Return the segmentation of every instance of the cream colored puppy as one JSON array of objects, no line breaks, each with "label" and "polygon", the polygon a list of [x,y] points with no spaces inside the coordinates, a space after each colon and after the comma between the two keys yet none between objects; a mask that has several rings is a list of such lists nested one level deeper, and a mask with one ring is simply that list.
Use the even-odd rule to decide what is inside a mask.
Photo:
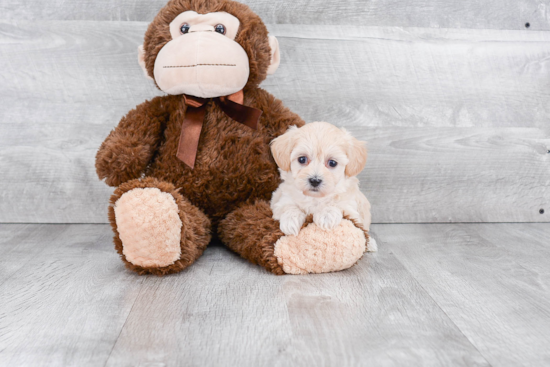
[{"label": "cream colored puppy", "polygon": [[[371,223],[370,204],[359,188],[359,181],[355,176],[361,172],[365,165],[367,157],[367,151],[364,143],[351,136],[347,131],[325,122],[313,122],[298,128],[293,126],[284,134],[273,140],[271,144],[271,151],[280,171],[283,182],[273,194],[271,205],[274,219],[279,220],[281,231],[287,235],[297,235],[301,228],[308,214],[313,214],[313,222],[321,228],[328,230],[338,226],[345,215],[361,223],[367,231]],[[372,238],[368,245],[368,251],[376,251],[376,242]]]}]

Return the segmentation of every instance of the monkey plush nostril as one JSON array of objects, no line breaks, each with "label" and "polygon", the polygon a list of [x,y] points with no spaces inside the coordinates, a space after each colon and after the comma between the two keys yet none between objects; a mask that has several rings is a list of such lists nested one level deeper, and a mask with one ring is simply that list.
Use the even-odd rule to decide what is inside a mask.
[{"label": "monkey plush nostril", "polygon": [[315,188],[319,186],[322,182],[322,180],[316,177],[311,177],[313,178],[309,178],[309,180],[308,180],[311,186]]}]

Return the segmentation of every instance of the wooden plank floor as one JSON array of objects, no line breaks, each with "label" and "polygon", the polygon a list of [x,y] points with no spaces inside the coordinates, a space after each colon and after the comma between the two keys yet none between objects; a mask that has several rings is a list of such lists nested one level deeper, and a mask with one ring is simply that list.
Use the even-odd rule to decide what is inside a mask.
[{"label": "wooden plank floor", "polygon": [[550,275],[549,256],[550,223],[527,224],[373,224],[373,233],[380,246],[379,253],[366,255],[357,266],[343,272],[319,275],[275,277],[241,259],[221,246],[212,245],[195,265],[179,274],[162,278],[137,276],[125,270],[112,247],[110,228],[106,225],[50,225],[0,224],[0,366],[290,366],[442,366],[546,366],[550,364]]}]

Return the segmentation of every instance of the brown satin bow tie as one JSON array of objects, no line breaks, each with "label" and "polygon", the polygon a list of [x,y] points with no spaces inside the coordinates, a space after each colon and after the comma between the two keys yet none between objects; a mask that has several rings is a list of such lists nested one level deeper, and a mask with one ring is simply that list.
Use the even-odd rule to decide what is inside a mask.
[{"label": "brown satin bow tie", "polygon": [[244,99],[243,90],[231,95],[208,99],[184,95],[184,101],[187,106],[180,136],[178,148],[176,156],[193,170],[197,153],[199,140],[208,102],[213,99],[226,115],[232,119],[253,129],[257,129],[257,124],[262,114],[261,110],[243,105]]}]

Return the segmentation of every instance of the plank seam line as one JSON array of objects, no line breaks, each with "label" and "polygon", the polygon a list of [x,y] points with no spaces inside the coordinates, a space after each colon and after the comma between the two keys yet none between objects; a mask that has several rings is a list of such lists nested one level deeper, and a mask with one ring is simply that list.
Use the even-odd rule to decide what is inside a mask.
[{"label": "plank seam line", "polygon": [[[477,347],[472,341],[471,339],[467,337],[461,329],[447,313],[424,287],[419,281],[405,264],[401,261],[399,257],[396,253],[395,248],[391,248],[394,255],[396,259],[403,267],[407,271],[411,277],[425,293],[443,313],[448,319],[456,328],[470,344],[479,354],[486,361],[489,366],[493,365],[488,361],[486,357]],[[376,240],[380,243],[384,245],[388,245],[384,241]]]},{"label": "plank seam line", "polygon": [[133,310],[140,296],[143,289],[143,283],[145,279],[146,278],[142,277],[140,285],[140,289],[138,293],[126,318],[112,347],[107,358],[106,359],[105,363],[103,366],[105,367],[110,359],[113,351],[118,342],[119,339],[121,334],[124,329],[127,322]]}]

